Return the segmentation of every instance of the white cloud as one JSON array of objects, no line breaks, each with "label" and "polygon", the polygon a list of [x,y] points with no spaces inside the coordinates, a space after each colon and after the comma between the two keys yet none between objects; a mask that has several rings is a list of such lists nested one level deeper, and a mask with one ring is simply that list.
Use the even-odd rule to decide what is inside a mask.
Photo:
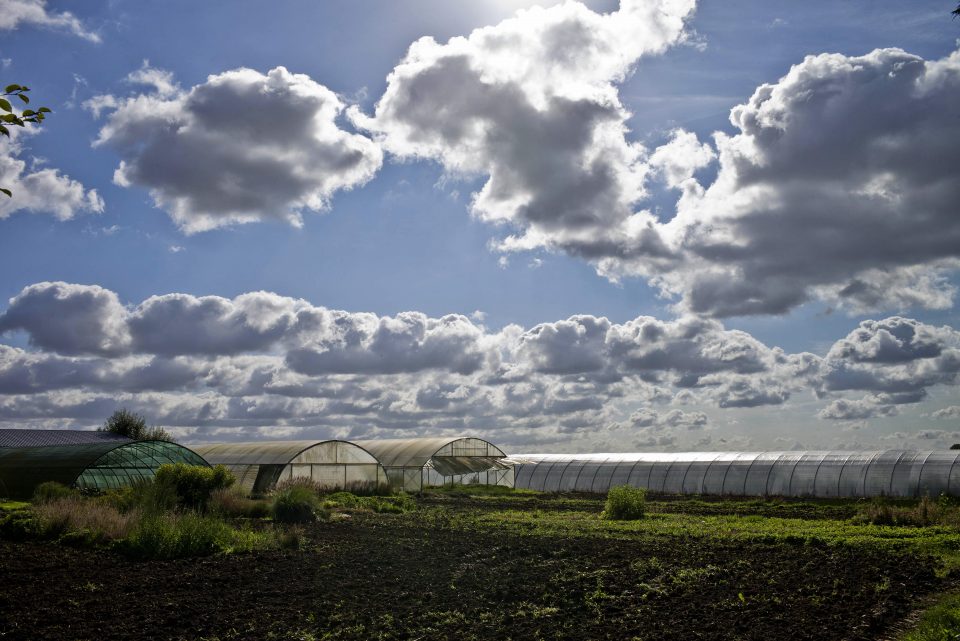
[{"label": "white cloud", "polygon": [[148,85],[152,91],[123,98],[109,95],[96,97],[83,103],[95,116],[110,111],[94,145],[113,148],[122,159],[113,179],[120,186],[138,185],[148,188],[157,206],[165,210],[186,234],[232,225],[278,218],[300,227],[302,210],[323,211],[337,191],[363,184],[377,172],[383,159],[379,147],[366,137],[346,131],[336,124],[345,104],[331,91],[302,74],[293,74],[279,66],[265,75],[250,69],[238,69],[210,76],[206,82],[182,91],[170,73],[145,65],[127,77],[131,83]]},{"label": "white cloud", "polygon": [[25,151],[23,140],[34,132],[14,129],[12,138],[0,137],[0,186],[13,191],[12,198],[0,193],[0,221],[19,211],[28,211],[38,213],[49,213],[59,220],[68,220],[83,212],[101,213],[105,205],[95,189],[86,190],[81,183],[66,176],[56,169],[43,167],[36,163],[28,169],[28,163],[21,158]]},{"label": "white cloud", "polygon": [[55,29],[61,29],[92,42],[98,43],[102,40],[98,34],[87,29],[79,19],[69,12],[49,12],[46,7],[46,0],[5,0],[0,13],[0,30],[12,30],[17,28],[21,25],[35,25]]},{"label": "white cloud", "polygon": [[[957,331],[898,317],[865,322],[834,344],[824,358],[808,353],[790,354],[713,320],[640,317],[621,324],[585,314],[525,329],[512,324],[496,332],[457,314],[433,318],[416,311],[389,316],[334,310],[268,292],[252,292],[232,298],[168,293],[125,305],[114,292],[97,286],[39,282],[23,289],[0,315],[0,332],[24,332],[32,350],[0,344],[0,425],[60,418],[86,425],[95,414],[100,422],[115,406],[128,405],[165,424],[195,428],[238,430],[231,434],[258,437],[256,430],[283,429],[285,435],[354,437],[420,434],[439,430],[480,431],[508,442],[602,445],[616,428],[616,442],[644,448],[727,447],[746,441],[717,416],[743,418],[752,408],[771,405],[845,422],[898,414],[898,406],[921,402],[930,387],[956,385],[960,362]],[[822,400],[794,401],[803,393],[816,392]],[[845,398],[855,390],[865,395],[859,401]]]},{"label": "white cloud", "polygon": [[[396,157],[437,160],[449,176],[485,177],[469,208],[475,217],[517,230],[491,244],[503,252],[556,248],[589,261],[607,278],[642,277],[678,300],[680,310],[712,317],[782,313],[815,298],[851,312],[950,307],[956,291],[946,277],[960,266],[960,225],[954,211],[960,192],[952,170],[960,160],[955,106],[960,98],[960,51],[931,62],[897,49],[879,49],[862,56],[827,54],[807,57],[776,82],[760,86],[746,103],[733,109],[730,118],[735,134],[715,133],[712,146],[679,129],[666,144],[650,152],[629,139],[617,86],[639,60],[692,37],[683,29],[693,2],[624,1],[616,13],[598,14],[577,3],[521,11],[508,20],[441,44],[429,37],[416,41],[390,75],[372,116],[351,107],[350,116]],[[675,215],[664,223],[643,207],[651,178],[680,190]],[[718,174],[710,185],[699,185],[693,174],[717,160]]]},{"label": "white cloud", "polygon": [[631,206],[644,195],[643,183],[647,170],[642,146],[627,141],[625,122],[629,115],[619,101],[615,83],[624,79],[640,56],[658,53],[684,39],[684,21],[693,11],[694,1],[624,0],[618,12],[600,15],[577,3],[519,11],[514,18],[441,44],[428,37],[416,41],[388,78],[388,85],[371,118],[351,108],[353,121],[373,133],[386,150],[399,157],[437,159],[450,175],[487,175],[487,182],[472,198],[471,211],[477,218],[494,223],[511,223],[523,231],[501,242],[503,250],[557,247],[589,257],[623,251],[627,245],[655,255],[662,253],[658,238],[648,230],[655,219],[648,213],[635,213]]},{"label": "white cloud", "polygon": [[779,314],[815,297],[852,311],[917,307],[940,308],[949,307],[955,290],[943,276],[960,265],[960,225],[955,214],[960,189],[951,169],[960,159],[960,151],[954,143],[960,133],[955,107],[960,97],[960,52],[932,62],[896,49],[883,49],[861,56],[826,54],[808,57],[777,82],[760,86],[748,102],[731,110],[731,122],[739,133],[713,135],[719,155],[719,176],[706,190],[688,185],[678,203],[677,216],[659,229],[669,249],[684,259],[667,273],[643,257],[606,257],[600,268],[611,275],[636,274],[649,276],[668,292],[681,296],[683,308],[708,315]]},{"label": "white cloud", "polygon": [[960,418],[960,406],[953,405],[933,412],[930,416],[936,419],[949,419]]}]

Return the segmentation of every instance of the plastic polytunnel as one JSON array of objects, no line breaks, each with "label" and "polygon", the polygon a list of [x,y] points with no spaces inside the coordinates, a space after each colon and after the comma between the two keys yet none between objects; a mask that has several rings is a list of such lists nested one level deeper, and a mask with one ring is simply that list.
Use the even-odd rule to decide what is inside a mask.
[{"label": "plastic polytunnel", "polygon": [[40,483],[52,481],[87,490],[105,490],[129,485],[141,480],[151,479],[160,465],[167,463],[178,463],[207,466],[207,462],[200,456],[186,447],[168,441],[146,441],[128,442],[107,440],[100,443],[71,445],[0,448],[0,496],[11,498],[29,498]]},{"label": "plastic polytunnel", "polygon": [[366,489],[387,483],[387,474],[377,459],[368,451],[351,442],[337,440],[315,441],[267,441],[236,443],[222,443],[197,445],[193,448],[213,465],[221,464],[228,468],[237,476],[237,485],[249,494],[260,495],[271,491],[279,481],[297,478],[308,478],[325,488],[336,489]]},{"label": "plastic polytunnel", "polygon": [[656,493],[746,496],[837,497],[913,497],[947,495],[960,495],[960,451],[920,451],[889,450],[868,452],[834,451],[643,453],[570,455],[566,454],[522,454],[510,456],[507,462],[514,464],[514,487],[544,491],[571,491],[605,493],[612,487],[622,485],[641,487]]},{"label": "plastic polytunnel", "polygon": [[504,463],[506,455],[500,448],[484,440],[470,437],[435,437],[431,438],[360,440],[353,442],[374,454],[385,468],[391,487],[408,491],[420,491],[424,486],[441,485],[452,482],[513,486],[512,466]]}]

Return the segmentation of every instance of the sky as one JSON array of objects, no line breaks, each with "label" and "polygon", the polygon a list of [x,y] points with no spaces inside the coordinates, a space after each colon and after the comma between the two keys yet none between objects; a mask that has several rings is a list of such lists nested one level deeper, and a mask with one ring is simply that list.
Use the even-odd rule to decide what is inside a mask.
[{"label": "sky", "polygon": [[53,109],[44,123],[0,140],[0,215],[0,427],[92,428],[121,406],[141,413],[187,442],[276,438],[374,438],[466,434],[487,438],[511,452],[550,452],[938,448],[960,441],[960,210],[960,22],[950,19],[955,2],[632,0],[593,2],[366,0],[348,3],[294,1],[212,3],[118,0],[0,0],[0,83],[28,85],[31,105]]}]

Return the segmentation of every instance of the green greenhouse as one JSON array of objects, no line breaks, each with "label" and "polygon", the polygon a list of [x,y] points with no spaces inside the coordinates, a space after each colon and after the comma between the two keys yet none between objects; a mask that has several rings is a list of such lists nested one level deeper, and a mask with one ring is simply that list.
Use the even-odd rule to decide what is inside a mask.
[{"label": "green greenhouse", "polygon": [[107,441],[70,445],[15,447],[0,447],[0,496],[11,498],[29,498],[37,486],[45,482],[53,481],[84,490],[105,490],[129,485],[138,481],[152,478],[160,464],[171,463],[208,466],[207,462],[195,452],[175,443],[164,441]]}]

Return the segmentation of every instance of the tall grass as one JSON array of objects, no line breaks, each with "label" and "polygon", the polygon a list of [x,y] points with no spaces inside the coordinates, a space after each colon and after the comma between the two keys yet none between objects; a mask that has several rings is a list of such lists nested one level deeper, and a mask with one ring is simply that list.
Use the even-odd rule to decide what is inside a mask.
[{"label": "tall grass", "polygon": [[177,514],[148,515],[141,519],[128,537],[120,543],[120,549],[130,556],[148,559],[168,559],[208,555],[218,552],[249,551],[271,546],[275,539],[268,534],[256,532],[248,529],[235,529],[218,518],[191,512]]},{"label": "tall grass", "polygon": [[139,512],[122,513],[110,505],[82,498],[78,496],[69,496],[40,504],[34,507],[34,513],[38,520],[41,534],[48,538],[59,538],[71,532],[86,532],[91,542],[104,542],[124,538],[132,531],[139,518]]}]

